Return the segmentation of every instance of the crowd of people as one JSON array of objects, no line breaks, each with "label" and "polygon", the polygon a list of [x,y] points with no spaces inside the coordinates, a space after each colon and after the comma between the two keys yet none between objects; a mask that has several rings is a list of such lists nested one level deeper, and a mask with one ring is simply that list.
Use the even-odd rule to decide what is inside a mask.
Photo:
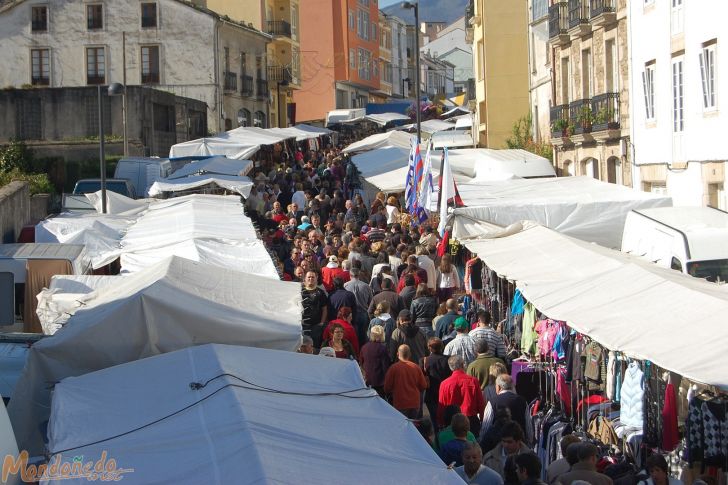
[{"label": "crowd of people", "polygon": [[[506,363],[507,342],[499,327],[492,325],[490,312],[480,309],[471,321],[463,313],[458,300],[463,286],[461,277],[431,223],[413,224],[396,196],[379,192],[370,202],[365,200],[355,166],[337,147],[295,152],[255,174],[255,186],[245,203],[247,211],[256,222],[284,280],[301,282],[303,340],[299,352],[353,360],[359,363],[365,382],[415,424],[431,446],[469,484],[542,484],[545,476],[549,484],[613,484],[613,479],[597,470],[597,447],[571,434],[561,440],[562,458],[551,463],[546,471],[532,449],[534,437],[528,402],[516,392]],[[650,485],[672,485],[664,458],[655,454],[647,464],[644,482]]]}]

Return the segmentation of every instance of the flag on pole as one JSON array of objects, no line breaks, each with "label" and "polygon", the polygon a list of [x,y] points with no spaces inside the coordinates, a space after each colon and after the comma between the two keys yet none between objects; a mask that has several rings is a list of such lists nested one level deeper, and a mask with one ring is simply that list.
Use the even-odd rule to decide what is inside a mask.
[{"label": "flag on pole", "polygon": [[417,216],[419,209],[419,195],[421,191],[421,187],[423,178],[424,166],[420,151],[419,144],[415,141],[414,164],[414,184],[413,203],[410,212],[413,216]]},{"label": "flag on pole", "polygon": [[429,218],[429,214],[434,190],[432,174],[431,153],[432,144],[430,143],[427,150],[423,165],[422,177],[420,181],[420,185],[417,192],[418,194],[417,215],[420,223],[422,223]]},{"label": "flag on pole", "polygon": [[447,148],[444,148],[443,157],[442,172],[440,175],[440,191],[439,195],[440,215],[440,220],[438,230],[441,237],[444,236],[448,212],[448,207],[451,202],[457,207],[464,206],[459,194],[455,181],[452,175]]},{"label": "flag on pole", "polygon": [[416,200],[416,188],[414,179],[415,169],[415,146],[416,142],[413,140],[409,156],[405,187],[405,207],[408,212],[412,213]]}]

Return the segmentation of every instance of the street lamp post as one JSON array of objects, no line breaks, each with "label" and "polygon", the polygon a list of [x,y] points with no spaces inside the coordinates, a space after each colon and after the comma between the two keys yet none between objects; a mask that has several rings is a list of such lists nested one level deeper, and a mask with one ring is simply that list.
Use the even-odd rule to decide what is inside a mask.
[{"label": "street lamp post", "polygon": [[419,17],[419,8],[417,2],[405,1],[401,3],[401,8],[406,9],[414,9],[415,21],[415,45],[416,67],[415,79],[416,85],[415,89],[416,95],[416,113],[417,135],[417,140],[418,144],[421,143],[421,115],[420,100],[421,96],[420,89],[420,58],[419,35],[420,30]]},{"label": "street lamp post", "polygon": [[[102,213],[106,214],[107,210],[106,183],[106,168],[105,151],[104,128],[104,116],[102,98],[102,85],[97,85],[98,99],[99,134],[100,146],[100,179],[102,206]],[[119,83],[112,83],[107,90],[109,96],[113,96],[125,94],[125,86]]]},{"label": "street lamp post", "polygon": [[[281,103],[280,96],[281,92],[280,91],[281,86],[287,87],[289,85],[289,81],[285,79],[277,82],[277,93],[278,115],[278,126],[281,128],[286,128],[287,126],[287,113],[283,113],[283,107],[287,107],[287,103]],[[282,112],[283,114],[283,120],[286,120],[284,124],[281,121]]]}]

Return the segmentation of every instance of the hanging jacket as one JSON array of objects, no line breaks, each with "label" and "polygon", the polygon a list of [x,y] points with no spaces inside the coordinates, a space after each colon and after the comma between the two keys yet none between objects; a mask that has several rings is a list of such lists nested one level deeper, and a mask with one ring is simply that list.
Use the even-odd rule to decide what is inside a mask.
[{"label": "hanging jacket", "polygon": [[643,373],[638,364],[633,362],[629,365],[625,374],[625,378],[621,388],[621,407],[620,422],[626,426],[639,429],[643,427],[643,404],[644,390]]}]

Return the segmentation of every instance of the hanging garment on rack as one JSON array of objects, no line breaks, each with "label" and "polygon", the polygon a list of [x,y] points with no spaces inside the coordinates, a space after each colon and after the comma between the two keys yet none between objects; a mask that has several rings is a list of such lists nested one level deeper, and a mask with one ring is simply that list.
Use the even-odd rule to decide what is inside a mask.
[{"label": "hanging garment on rack", "polygon": [[535,331],[536,315],[536,309],[529,301],[524,308],[521,342],[521,351],[528,354],[533,354],[535,350],[535,346],[538,336],[538,335]]},{"label": "hanging garment on rack", "polygon": [[622,387],[621,392],[621,422],[626,426],[634,428],[643,428],[643,406],[644,390],[643,373],[639,366],[636,362],[632,362],[628,367]]},{"label": "hanging garment on rack", "polygon": [[592,341],[584,348],[584,355],[586,360],[584,372],[584,375],[591,390],[602,390],[606,381],[606,360],[604,356],[604,350],[602,346],[596,342]]},{"label": "hanging garment on rack", "polygon": [[565,379],[566,374],[566,370],[563,366],[556,369],[556,393],[560,400],[562,408],[567,416],[570,416],[572,411],[572,399],[571,390]]},{"label": "hanging garment on rack", "polygon": [[616,366],[616,356],[615,352],[611,351],[608,353],[607,366],[606,384],[605,393],[606,397],[611,400],[615,400],[615,388]]},{"label": "hanging garment on rack", "polygon": [[643,415],[644,419],[643,432],[643,441],[647,446],[656,448],[660,446],[662,442],[662,421],[661,412],[664,407],[665,389],[666,383],[659,378],[657,370],[650,361],[645,361],[645,370],[643,378],[644,386],[644,392]]},{"label": "hanging garment on rack", "polygon": [[547,391],[552,392],[554,389],[554,378],[552,373],[544,370],[522,370],[518,375],[515,385],[517,394],[522,396],[529,402],[539,397],[546,398]]},{"label": "hanging garment on rack", "polygon": [[521,293],[520,289],[516,289],[511,307],[511,314],[516,315],[523,314],[525,303],[525,301]]},{"label": "hanging garment on rack", "polygon": [[619,438],[618,438],[611,420],[603,416],[597,416],[591,420],[589,425],[588,432],[591,436],[598,440],[603,444],[617,447],[619,444]]},{"label": "hanging garment on rack", "polygon": [[678,428],[678,421],[676,395],[676,391],[673,384],[667,384],[665,391],[664,405],[661,416],[663,425],[662,442],[662,446],[663,450],[670,451],[674,450],[680,442],[680,438]]}]

